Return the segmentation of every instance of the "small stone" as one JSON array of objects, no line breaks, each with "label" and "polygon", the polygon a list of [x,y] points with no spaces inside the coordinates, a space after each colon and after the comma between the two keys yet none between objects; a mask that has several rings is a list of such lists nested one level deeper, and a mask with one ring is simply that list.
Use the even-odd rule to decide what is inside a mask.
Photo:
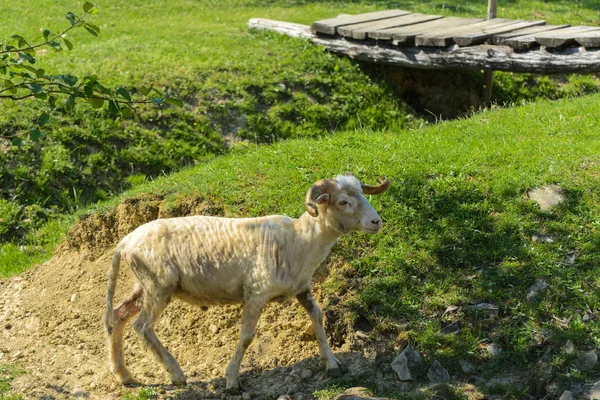
[{"label": "small stone", "polygon": [[438,360],[434,360],[429,369],[427,375],[429,379],[432,383],[444,383],[449,381],[450,377],[449,373],[441,364]]},{"label": "small stone", "polygon": [[459,360],[459,363],[463,372],[466,373],[470,374],[474,372],[475,372],[475,366],[471,363],[465,360]]},{"label": "small stone", "polygon": [[567,390],[565,390],[560,397],[559,400],[573,400],[573,396],[571,392]]},{"label": "small stone", "polygon": [[302,332],[301,340],[306,341],[315,341],[316,337],[312,323],[309,323],[306,327],[303,333]]},{"label": "small stone", "polygon": [[303,369],[305,370],[302,370],[300,375],[302,379],[307,379],[311,378],[313,374],[312,370],[308,369]]},{"label": "small stone", "polygon": [[277,400],[293,400],[292,397],[286,394],[284,395],[282,395],[277,398]]},{"label": "small stone", "polygon": [[72,296],[70,298],[70,302],[72,302],[76,301],[77,295],[78,294],[72,294]]},{"label": "small stone", "polygon": [[576,357],[575,364],[579,370],[585,371],[593,369],[596,365],[598,361],[598,356],[595,350],[583,353]]},{"label": "small stone", "polygon": [[488,353],[494,357],[496,357],[500,355],[502,351],[502,349],[497,345],[493,343],[489,345],[488,345],[486,349],[487,349]]},{"label": "small stone", "polygon": [[393,370],[395,371],[400,381],[410,381],[414,380],[414,375],[416,372],[415,370],[421,366],[422,362],[422,358],[420,354],[412,345],[408,345],[394,360],[391,365]]},{"label": "small stone", "polygon": [[80,350],[82,350],[84,348],[84,344],[82,343],[81,343],[77,345],[77,349]]},{"label": "small stone", "polygon": [[216,334],[219,330],[219,329],[216,325],[212,324],[209,327],[210,332],[213,332],[211,333]]},{"label": "small stone", "polygon": [[462,327],[462,325],[461,321],[456,321],[442,328],[440,332],[443,334],[450,334],[455,333],[460,331]]},{"label": "small stone", "polygon": [[371,394],[370,392],[367,388],[363,387],[353,387],[345,390],[343,394],[345,395],[343,396],[354,396],[358,397],[358,396],[371,398]]},{"label": "small stone", "polygon": [[565,354],[571,355],[575,353],[575,347],[572,341],[571,340],[567,340],[567,341],[563,347],[563,352],[564,350]]},{"label": "small stone", "polygon": [[529,198],[539,204],[541,210],[547,210],[562,203],[565,199],[565,198],[559,185],[547,185],[549,186],[544,186],[531,191],[527,194]]},{"label": "small stone", "polygon": [[251,398],[251,396],[249,392],[244,392],[242,395],[242,399],[245,400],[250,400]]},{"label": "small stone", "polygon": [[586,399],[593,400],[600,400],[600,381],[597,381],[588,392],[585,397]]},{"label": "small stone", "polygon": [[368,335],[364,332],[359,330],[355,332],[354,335],[357,339],[363,340],[363,341],[368,339]]},{"label": "small stone", "polygon": [[8,323],[7,322],[4,326],[5,329],[8,330],[12,329],[12,324]]},{"label": "small stone", "polygon": [[70,369],[68,369],[64,371],[65,376],[66,375],[70,375],[72,373]]},{"label": "small stone", "polygon": [[449,306],[448,306],[442,315],[443,318],[446,314],[453,313],[453,312],[458,310],[459,308],[458,306],[453,305]]},{"label": "small stone", "polygon": [[2,359],[5,355],[5,353],[4,352],[0,352],[0,360],[2,360]]},{"label": "small stone", "polygon": [[23,357],[23,355],[22,351],[19,351],[15,352],[12,356],[13,359],[18,359]]},{"label": "small stone", "polygon": [[540,294],[544,292],[549,286],[549,284],[543,279],[538,279],[528,290],[527,296],[527,300],[531,301],[535,300],[538,296]]},{"label": "small stone", "polygon": [[556,241],[555,237],[551,235],[539,233],[538,233],[531,235],[531,240],[534,242],[553,243]]}]

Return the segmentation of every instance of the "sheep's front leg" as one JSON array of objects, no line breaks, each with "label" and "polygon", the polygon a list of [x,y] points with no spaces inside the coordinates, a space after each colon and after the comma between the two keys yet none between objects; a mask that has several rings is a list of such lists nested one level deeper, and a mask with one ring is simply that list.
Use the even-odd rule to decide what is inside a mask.
[{"label": "sheep's front leg", "polygon": [[309,314],[317,340],[321,359],[325,364],[328,375],[336,377],[341,375],[343,373],[347,372],[347,368],[334,356],[328,343],[323,325],[322,317],[322,313],[320,308],[314,299],[310,289],[308,289],[295,296],[307,312]]},{"label": "sheep's front leg", "polygon": [[251,343],[255,335],[257,323],[263,309],[266,304],[266,299],[250,299],[244,302],[242,316],[242,323],[240,337],[240,342],[232,359],[226,370],[226,389],[230,392],[238,392],[240,388],[239,371],[244,354]]}]

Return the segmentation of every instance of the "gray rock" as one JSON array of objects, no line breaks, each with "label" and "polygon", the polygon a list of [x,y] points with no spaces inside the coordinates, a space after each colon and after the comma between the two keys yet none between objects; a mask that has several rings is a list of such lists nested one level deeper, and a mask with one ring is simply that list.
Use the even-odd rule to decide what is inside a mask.
[{"label": "gray rock", "polygon": [[313,374],[312,370],[308,369],[303,369],[300,374],[300,377],[303,379],[307,379],[311,378]]},{"label": "gray rock", "polygon": [[455,333],[460,331],[462,327],[462,325],[461,321],[456,321],[442,328],[440,331],[443,334],[450,334]]},{"label": "gray rock", "polygon": [[560,397],[559,400],[573,400],[574,398],[571,392],[567,390],[565,390]]},{"label": "gray rock", "polygon": [[586,399],[593,400],[600,400],[600,381],[597,381],[587,393],[585,397]]},{"label": "gray rock", "polygon": [[563,347],[563,352],[564,350],[565,354],[571,355],[575,353],[575,348],[573,343],[571,340],[567,340]]},{"label": "gray rock", "polygon": [[429,369],[427,375],[430,381],[435,384],[449,382],[450,378],[449,372],[444,368],[438,360],[434,360]]},{"label": "gray rock", "polygon": [[531,235],[531,240],[534,242],[553,243],[557,240],[555,237],[551,235],[539,233],[538,233]]},{"label": "gray rock", "polygon": [[422,364],[422,358],[420,354],[412,345],[408,345],[394,360],[391,365],[393,370],[395,371],[400,381],[410,381],[414,380],[414,376],[418,369]]},{"label": "gray rock", "polygon": [[344,393],[336,397],[335,396],[335,400],[389,400],[391,399],[384,398],[374,397],[370,394],[369,390],[363,387],[354,387],[345,390]]},{"label": "gray rock", "polygon": [[463,372],[466,373],[470,374],[475,372],[475,366],[471,363],[465,360],[459,360],[459,363]]},{"label": "gray rock", "polygon": [[488,345],[486,349],[487,349],[488,353],[495,357],[499,356],[501,354],[502,350],[499,346],[493,343],[489,345]]},{"label": "gray rock", "polygon": [[547,210],[563,202],[565,198],[560,187],[557,185],[547,185],[549,186],[544,186],[537,189],[533,190],[528,193],[528,197],[539,205],[542,210]]},{"label": "gray rock", "polygon": [[479,303],[479,304],[468,307],[478,312],[486,313],[492,318],[497,316],[499,311],[497,307],[492,304],[488,303]]},{"label": "gray rock", "polygon": [[583,371],[587,371],[595,367],[598,361],[598,356],[595,350],[593,350],[588,352],[582,353],[578,355],[575,361],[577,368]]},{"label": "gray rock", "polygon": [[546,290],[549,286],[549,284],[543,279],[538,279],[528,290],[527,296],[527,300],[532,301],[536,300],[537,297]]},{"label": "gray rock", "polygon": [[242,395],[242,399],[245,400],[251,400],[251,396],[249,392],[244,392]]}]

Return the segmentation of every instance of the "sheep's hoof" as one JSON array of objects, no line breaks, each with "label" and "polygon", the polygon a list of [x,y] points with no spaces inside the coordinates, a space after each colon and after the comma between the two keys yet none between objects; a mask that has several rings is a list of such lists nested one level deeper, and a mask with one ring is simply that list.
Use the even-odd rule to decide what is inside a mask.
[{"label": "sheep's hoof", "polygon": [[331,368],[326,371],[328,376],[331,377],[341,377],[343,372],[341,368],[339,367],[334,367],[336,368]]},{"label": "sheep's hoof", "polygon": [[172,384],[175,386],[186,386],[187,384],[185,377],[180,377],[182,378],[172,378]]},{"label": "sheep's hoof", "polygon": [[240,395],[242,394],[241,383],[239,379],[237,379],[232,383],[227,382],[226,387],[226,392],[231,395]]},{"label": "sheep's hoof", "polygon": [[339,362],[338,363],[339,368],[343,374],[347,373],[349,371],[348,367],[343,363]]}]

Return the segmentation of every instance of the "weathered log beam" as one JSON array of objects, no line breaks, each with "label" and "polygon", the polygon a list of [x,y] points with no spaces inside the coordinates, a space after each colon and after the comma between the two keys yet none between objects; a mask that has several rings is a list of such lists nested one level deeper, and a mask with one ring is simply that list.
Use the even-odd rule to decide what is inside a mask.
[{"label": "weathered log beam", "polygon": [[502,71],[544,73],[589,72],[600,72],[600,49],[586,49],[582,47],[571,47],[563,49],[547,49],[543,47],[522,51],[516,51],[508,46],[496,45],[484,45],[461,47],[455,45],[443,48],[399,47],[383,42],[376,45],[374,41],[361,43],[336,37],[329,38],[313,35],[309,26],[286,22],[257,18],[249,19],[248,26],[255,29],[272,31],[294,37],[305,38],[337,54],[345,55],[355,60],[424,69],[465,68],[498,70]]}]

